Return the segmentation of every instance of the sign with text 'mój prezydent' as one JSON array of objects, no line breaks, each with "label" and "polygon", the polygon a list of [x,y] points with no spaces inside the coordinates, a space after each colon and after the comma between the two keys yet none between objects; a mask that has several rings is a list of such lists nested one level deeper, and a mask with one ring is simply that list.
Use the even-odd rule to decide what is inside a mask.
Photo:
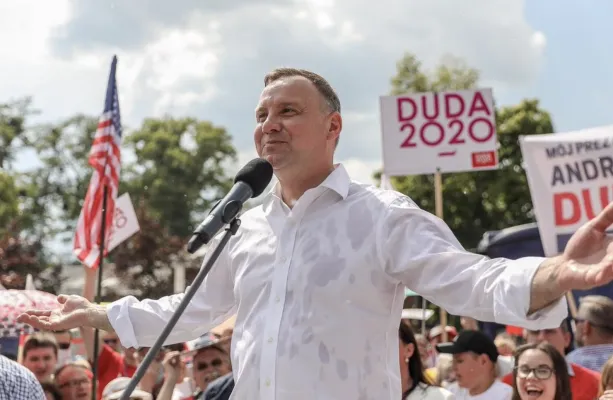
[{"label": "sign with text 'm\u00f3j prezydent'", "polygon": [[613,200],[613,126],[588,129],[566,133],[524,136],[520,138],[520,143],[533,204],[543,248],[546,256],[552,256],[562,253],[571,235],[586,222],[593,218]]},{"label": "sign with text 'm\u00f3j prezydent'", "polygon": [[494,169],[498,168],[497,139],[493,98],[491,89],[480,89],[437,93],[431,92],[406,95],[380,97],[380,115],[381,119],[384,173],[390,176],[430,174],[438,170],[442,173]]}]

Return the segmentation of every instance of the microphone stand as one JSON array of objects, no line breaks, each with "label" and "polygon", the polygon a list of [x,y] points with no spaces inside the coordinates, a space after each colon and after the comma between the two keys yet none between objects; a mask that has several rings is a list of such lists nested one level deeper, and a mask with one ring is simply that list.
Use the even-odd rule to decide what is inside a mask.
[{"label": "microphone stand", "polygon": [[216,261],[229,240],[237,231],[240,225],[240,219],[234,218],[226,229],[226,231],[219,244],[214,250],[212,255],[206,263],[200,270],[179,305],[162,332],[141,363],[128,385],[123,392],[119,400],[129,400],[132,393],[145,374],[147,369],[153,361],[166,340],[193,297],[198,290],[206,276]]}]

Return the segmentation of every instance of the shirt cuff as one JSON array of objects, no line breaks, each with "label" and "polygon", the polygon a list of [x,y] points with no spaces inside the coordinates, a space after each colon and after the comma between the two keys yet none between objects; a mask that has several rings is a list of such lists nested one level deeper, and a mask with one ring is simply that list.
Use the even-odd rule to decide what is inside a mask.
[{"label": "shirt cuff", "polygon": [[568,315],[568,306],[564,296],[551,305],[528,316],[530,302],[532,281],[538,268],[545,259],[541,257],[525,257],[520,259],[510,261],[505,270],[501,280],[504,284],[499,286],[500,291],[497,295],[494,310],[496,320],[505,321],[504,323],[532,330],[551,329],[559,327]]},{"label": "shirt cuff", "polygon": [[122,345],[126,348],[139,348],[137,340],[130,317],[130,306],[139,302],[134,296],[127,296],[107,305],[107,316],[111,325],[119,338]]}]

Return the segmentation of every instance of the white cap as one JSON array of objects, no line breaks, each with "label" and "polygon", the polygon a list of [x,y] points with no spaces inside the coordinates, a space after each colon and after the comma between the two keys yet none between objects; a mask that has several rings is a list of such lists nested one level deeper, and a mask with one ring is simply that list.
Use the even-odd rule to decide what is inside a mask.
[{"label": "white cap", "polygon": [[[102,396],[103,400],[115,400],[120,399],[122,395],[124,390],[128,386],[131,379],[126,377],[118,377],[108,383],[105,387],[103,391]],[[144,400],[153,400],[153,396],[149,393],[137,388],[132,392],[131,396],[142,398]]]}]

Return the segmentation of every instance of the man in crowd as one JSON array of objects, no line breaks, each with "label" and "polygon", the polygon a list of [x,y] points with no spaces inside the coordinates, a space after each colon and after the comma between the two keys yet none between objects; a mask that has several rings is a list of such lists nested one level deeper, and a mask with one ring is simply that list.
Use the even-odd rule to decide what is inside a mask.
[{"label": "man in crowd", "polygon": [[[405,195],[352,181],[344,167],[333,162],[343,124],[340,100],[326,79],[309,71],[282,67],[267,74],[255,115],[254,143],[259,156],[270,163],[279,182],[260,205],[242,214],[240,231],[231,238],[168,338],[167,343],[185,342],[196,338],[236,313],[233,347],[236,398],[265,399],[354,399],[358,398],[397,399],[401,397],[397,343],[388,339],[396,336],[406,287],[455,314],[534,329],[557,327],[568,313],[564,295],[568,290],[594,287],[613,281],[613,252],[605,232],[613,222],[613,203],[573,235],[562,255],[553,258],[491,259],[465,251],[444,222],[420,208]],[[29,311],[18,320],[43,329],[65,329],[77,326],[89,326],[117,333],[124,347],[151,347],[181,302],[183,293],[158,299],[139,301],[131,295],[106,307],[93,304],[78,296],[60,296],[61,309],[51,312]],[[222,238],[220,234],[209,245],[214,249]]]},{"label": "man in crowd", "polygon": [[45,400],[46,398],[41,386],[37,379],[32,372],[15,362],[0,354],[0,399],[15,400]]},{"label": "man in crowd", "polygon": [[43,382],[51,380],[54,372],[58,365],[58,345],[53,334],[45,332],[37,332],[27,337],[23,347],[22,364],[32,372],[40,382]]},{"label": "man in crowd", "polygon": [[[597,398],[600,374],[592,371],[573,363],[568,363],[568,370],[570,377],[571,390],[573,400],[592,400]],[[535,330],[526,330],[524,334],[527,343],[535,343],[548,342],[556,348],[560,354],[564,355],[571,342],[571,337],[566,320],[559,327],[551,329]],[[512,374],[508,374],[501,380],[512,387],[513,378]]]},{"label": "man in crowd", "polygon": [[613,354],[613,300],[605,296],[596,295],[592,295],[581,298],[576,320],[576,339],[580,347],[567,355],[568,361],[594,371],[600,372],[603,366],[606,362]]},{"label": "man in crowd", "polygon": [[208,332],[199,338],[195,343],[191,352],[193,354],[192,365],[192,374],[195,382],[201,392],[205,391],[210,383],[217,379],[230,373],[232,369],[229,355],[220,341]]}]

